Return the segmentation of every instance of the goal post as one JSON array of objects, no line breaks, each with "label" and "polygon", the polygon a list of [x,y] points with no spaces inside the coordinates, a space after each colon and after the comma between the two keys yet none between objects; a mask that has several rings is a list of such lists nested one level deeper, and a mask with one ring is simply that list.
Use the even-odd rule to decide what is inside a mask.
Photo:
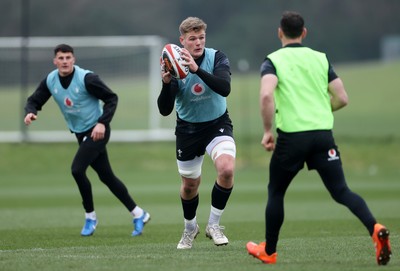
[{"label": "goal post", "polygon": [[[7,108],[0,109],[0,116],[3,110],[17,110],[11,115],[17,116],[16,123],[7,128],[7,125],[0,130],[0,142],[59,142],[76,140],[67,129],[63,118],[54,102],[49,100],[38,115],[38,121],[25,130],[21,124],[22,103],[33,91],[40,81],[55,67],[52,63],[53,49],[58,44],[65,43],[73,46],[77,65],[96,73],[119,96],[119,104],[112,123],[112,141],[130,142],[141,141],[162,141],[174,139],[172,116],[166,118],[159,115],[156,100],[161,87],[160,70],[159,60],[162,48],[167,42],[163,37],[152,35],[147,36],[86,36],[78,37],[74,36],[64,37],[0,37],[0,56],[2,60],[0,67],[0,99],[5,100],[1,96],[10,97],[20,94],[19,104],[11,105],[5,102]],[[28,94],[23,89],[22,83],[25,79],[28,86]],[[13,122],[9,119],[6,123]],[[14,89],[13,93],[8,89]]]}]

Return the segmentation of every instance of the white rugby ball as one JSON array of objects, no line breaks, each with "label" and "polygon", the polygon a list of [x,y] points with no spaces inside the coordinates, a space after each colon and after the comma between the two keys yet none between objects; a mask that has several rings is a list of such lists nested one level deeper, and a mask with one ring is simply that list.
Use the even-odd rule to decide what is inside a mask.
[{"label": "white rugby ball", "polygon": [[182,79],[186,77],[188,75],[189,71],[189,67],[182,64],[186,61],[184,61],[181,56],[181,47],[178,46],[174,44],[169,44],[165,45],[162,51],[161,57],[164,62],[164,67],[166,71],[170,72],[170,74],[174,77],[178,79]]}]

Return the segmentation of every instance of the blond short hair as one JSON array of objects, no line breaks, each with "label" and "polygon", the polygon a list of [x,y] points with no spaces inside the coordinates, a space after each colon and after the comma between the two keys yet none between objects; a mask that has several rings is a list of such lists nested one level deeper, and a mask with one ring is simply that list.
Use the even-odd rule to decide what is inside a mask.
[{"label": "blond short hair", "polygon": [[179,31],[181,35],[184,35],[192,31],[197,32],[203,30],[205,31],[207,27],[207,24],[201,19],[197,17],[189,17],[182,21],[182,22],[179,27]]}]

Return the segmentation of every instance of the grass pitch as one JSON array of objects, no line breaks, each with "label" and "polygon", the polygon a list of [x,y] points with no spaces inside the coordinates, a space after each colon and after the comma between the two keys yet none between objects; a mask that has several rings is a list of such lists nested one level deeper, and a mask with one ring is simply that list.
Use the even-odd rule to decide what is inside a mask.
[{"label": "grass pitch", "polygon": [[[198,218],[201,230],[191,250],[180,251],[175,248],[184,228],[179,193],[180,180],[176,170],[173,143],[120,144],[109,143],[109,152],[115,172],[126,184],[137,203],[151,213],[152,217],[142,236],[134,238],[130,236],[132,230],[131,217],[127,211],[90,170],[99,225],[94,235],[90,237],[80,237],[80,231],[85,219],[77,188],[68,170],[76,147],[74,143],[52,144],[0,144],[0,152],[3,158],[0,164],[1,179],[0,200],[0,270],[235,270],[263,270],[267,269],[284,270],[377,270],[372,242],[363,226],[349,211],[331,200],[315,172],[302,171],[290,187],[286,197],[286,218],[278,246],[278,265],[266,266],[246,253],[245,246],[247,241],[262,241],[264,236],[264,211],[266,199],[267,167],[269,155],[260,149],[258,140],[250,144],[251,154],[239,152],[235,188],[221,222],[230,241],[229,246],[217,247],[205,236],[204,231],[210,208],[210,192],[215,177],[213,167],[209,159],[205,159],[203,181],[201,185]],[[338,143],[341,148],[349,185],[356,192],[363,196],[379,221],[391,230],[393,257],[384,270],[398,270],[400,262],[398,257],[400,224],[399,206],[400,185],[398,178],[400,171],[387,153],[400,153],[400,142],[383,143],[349,142],[343,141]],[[238,149],[244,148],[239,141]]]}]

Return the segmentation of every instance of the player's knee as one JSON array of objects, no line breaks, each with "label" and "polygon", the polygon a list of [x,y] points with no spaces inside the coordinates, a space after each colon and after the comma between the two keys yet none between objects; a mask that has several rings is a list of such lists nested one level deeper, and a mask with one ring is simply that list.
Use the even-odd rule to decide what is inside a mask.
[{"label": "player's knee", "polygon": [[184,169],[180,168],[178,170],[180,175],[185,178],[196,179],[201,176],[201,167],[191,167],[193,168],[188,168]]},{"label": "player's knee", "polygon": [[85,174],[85,169],[81,167],[76,165],[72,165],[71,168],[71,173],[73,177],[78,178]]},{"label": "player's knee", "polygon": [[183,192],[186,196],[190,196],[194,194],[198,194],[197,193],[198,186],[193,183],[187,183],[187,182],[182,185],[182,190]]},{"label": "player's knee", "polygon": [[201,170],[203,159],[204,156],[197,156],[193,159],[188,161],[181,161],[177,160],[178,170],[179,173],[182,177],[192,179],[196,179],[201,176]]},{"label": "player's knee", "polygon": [[215,146],[212,150],[211,153],[211,157],[214,162],[215,162],[217,158],[224,154],[232,156],[234,159],[236,155],[236,146],[234,142],[232,141],[224,140],[226,141],[222,141]]},{"label": "player's knee", "polygon": [[215,166],[216,166],[218,174],[218,179],[227,183],[227,184],[232,181],[234,173],[235,161],[236,148],[234,142],[228,141],[223,141],[216,145],[213,150],[211,154],[213,158]]},{"label": "player's knee", "polygon": [[352,199],[352,194],[353,194],[346,185],[340,185],[342,186],[337,186],[334,188],[330,188],[329,191],[332,198],[337,203],[346,205],[346,202],[350,199]]},{"label": "player's knee", "polygon": [[231,181],[233,179],[234,171],[234,170],[233,166],[226,166],[228,167],[224,167],[219,173],[219,179],[225,180],[227,182]]}]

